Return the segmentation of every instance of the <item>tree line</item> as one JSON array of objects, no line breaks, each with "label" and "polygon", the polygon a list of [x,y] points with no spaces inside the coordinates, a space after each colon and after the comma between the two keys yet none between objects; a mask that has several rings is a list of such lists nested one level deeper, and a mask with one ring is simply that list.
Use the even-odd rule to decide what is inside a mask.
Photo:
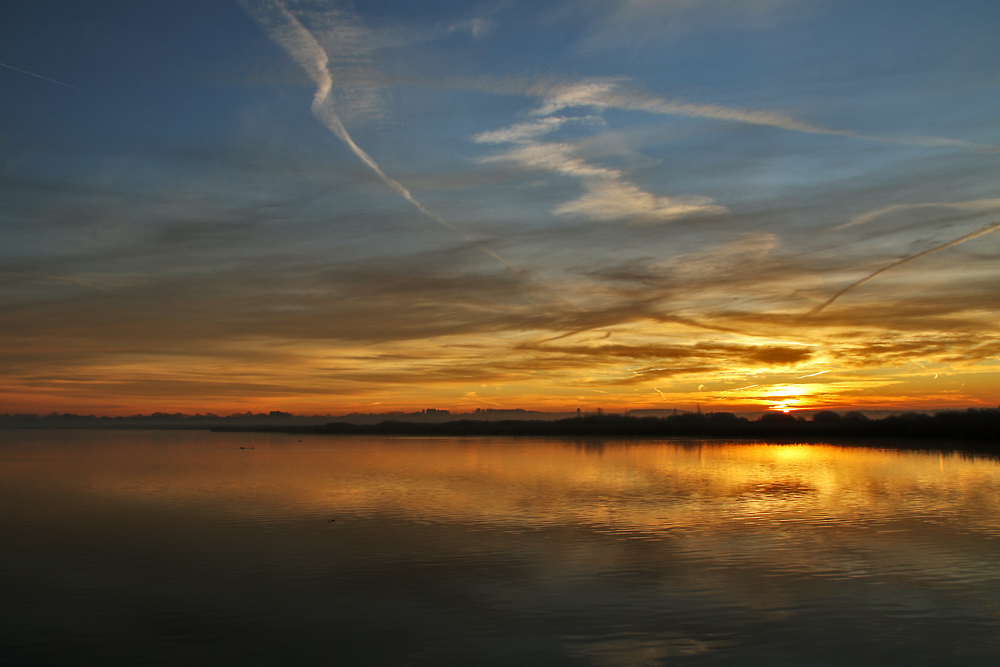
[{"label": "tree line", "polygon": [[965,440],[1000,444],[1000,408],[971,408],[930,414],[910,412],[872,420],[859,411],[842,414],[831,411],[814,412],[811,419],[786,413],[767,413],[754,420],[727,412],[699,413],[683,413],[662,417],[607,414],[591,414],[551,421],[521,420],[486,421],[463,419],[433,423],[388,420],[375,424],[359,424],[332,422],[322,425],[283,426],[272,425],[220,427],[214,430],[246,430],[298,433],[437,436],[597,436],[620,437],[678,437],[816,439],[841,438],[903,438],[913,440]]}]

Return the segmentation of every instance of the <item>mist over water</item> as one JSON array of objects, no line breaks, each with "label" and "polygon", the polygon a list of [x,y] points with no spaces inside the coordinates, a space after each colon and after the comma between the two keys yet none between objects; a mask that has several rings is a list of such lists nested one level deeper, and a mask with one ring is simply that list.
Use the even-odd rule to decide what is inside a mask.
[{"label": "mist over water", "polygon": [[1000,465],[955,454],[904,452],[853,447],[678,441],[362,438],[188,432],[0,431],[0,636],[4,664],[239,665],[297,664],[834,665],[995,665],[1000,657]]}]

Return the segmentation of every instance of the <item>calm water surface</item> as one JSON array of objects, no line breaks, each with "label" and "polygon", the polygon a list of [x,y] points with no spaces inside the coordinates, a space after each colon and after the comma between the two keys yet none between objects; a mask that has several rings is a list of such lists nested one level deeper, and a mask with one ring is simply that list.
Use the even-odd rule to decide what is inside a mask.
[{"label": "calm water surface", "polygon": [[6,431],[0,442],[0,665],[747,665],[1000,665],[1000,468],[996,462],[953,455],[825,446],[611,440],[347,438],[191,432]]}]

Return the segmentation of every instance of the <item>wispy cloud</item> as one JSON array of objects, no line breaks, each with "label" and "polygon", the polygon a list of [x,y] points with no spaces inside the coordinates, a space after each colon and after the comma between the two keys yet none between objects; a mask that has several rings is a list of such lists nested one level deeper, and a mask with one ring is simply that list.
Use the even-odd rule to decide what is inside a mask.
[{"label": "wispy cloud", "polygon": [[658,196],[644,191],[633,184],[616,180],[591,180],[585,184],[586,193],[580,198],[563,204],[557,207],[554,212],[559,215],[575,215],[598,220],[609,220],[626,219],[635,223],[667,221],[684,216],[709,213],[723,213],[727,211],[725,207],[714,204],[711,198],[701,196],[689,197],[674,197]]},{"label": "wispy cloud", "polygon": [[493,25],[493,21],[487,17],[477,17],[456,22],[448,26],[448,32],[453,33],[467,31],[474,39],[478,39],[484,36],[489,32]]},{"label": "wispy cloud", "polygon": [[[659,196],[645,191],[624,179],[625,174],[620,170],[591,164],[578,155],[577,149],[572,143],[540,141],[540,138],[572,122],[592,122],[599,120],[592,116],[578,117],[545,115],[537,120],[519,123],[502,129],[480,133],[472,137],[477,143],[496,144],[515,144],[509,151],[482,158],[482,162],[498,162],[511,163],[525,169],[547,171],[555,174],[582,179],[585,192],[581,197],[558,206],[553,211],[556,215],[577,216],[593,220],[626,220],[633,223],[664,222],[687,215],[726,212],[726,208],[714,204],[710,198],[699,196],[677,197]],[[546,111],[544,107],[534,115],[541,115]]]},{"label": "wispy cloud", "polygon": [[486,157],[481,160],[487,163],[505,162],[513,163],[526,169],[547,171],[566,176],[585,178],[616,180],[623,175],[621,171],[593,165],[575,155],[575,148],[569,143],[537,142],[520,142],[519,146],[504,153]]},{"label": "wispy cloud", "polygon": [[468,18],[451,23],[448,27],[448,32],[451,33],[468,31],[473,39],[479,39],[487,35],[495,26],[497,22],[495,16],[512,5],[514,0],[500,0],[487,7],[478,6],[476,14]]},{"label": "wispy cloud", "polygon": [[478,143],[495,144],[512,143],[529,143],[538,138],[556,130],[566,123],[588,120],[592,118],[548,116],[537,120],[517,124],[498,130],[482,132],[472,138]]}]

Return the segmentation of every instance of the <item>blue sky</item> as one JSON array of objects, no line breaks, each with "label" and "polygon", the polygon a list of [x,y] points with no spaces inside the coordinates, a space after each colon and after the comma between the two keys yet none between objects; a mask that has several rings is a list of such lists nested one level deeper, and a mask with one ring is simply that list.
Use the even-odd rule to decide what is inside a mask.
[{"label": "blue sky", "polygon": [[532,2],[151,2],[13,2],[0,9],[0,343],[8,409],[93,411],[275,409],[309,412],[426,407],[758,407],[995,405],[1000,398],[997,369],[1000,136],[996,110],[1000,101],[1000,7],[994,2],[836,2],[821,0],[611,0]]}]

